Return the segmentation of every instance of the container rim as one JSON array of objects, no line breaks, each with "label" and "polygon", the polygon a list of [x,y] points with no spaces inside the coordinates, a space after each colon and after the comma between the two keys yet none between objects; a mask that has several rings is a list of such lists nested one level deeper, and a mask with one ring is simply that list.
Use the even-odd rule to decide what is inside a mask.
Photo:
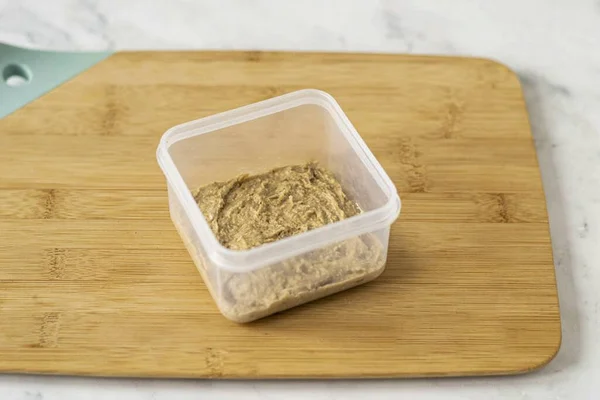
[{"label": "container rim", "polygon": [[[198,236],[207,256],[217,267],[233,272],[246,272],[258,269],[306,252],[391,225],[401,212],[401,202],[395,186],[349,120],[335,99],[326,92],[316,89],[302,89],[293,92],[227,111],[174,126],[165,132],[161,138],[156,153],[158,163],[164,174],[169,185],[180,202],[185,213]],[[220,244],[193,198],[169,153],[169,147],[180,141],[227,127],[256,119],[289,109],[308,104],[321,106],[330,114],[354,151],[388,199],[386,203],[380,207],[346,219],[270,243],[246,250],[231,250]]]}]

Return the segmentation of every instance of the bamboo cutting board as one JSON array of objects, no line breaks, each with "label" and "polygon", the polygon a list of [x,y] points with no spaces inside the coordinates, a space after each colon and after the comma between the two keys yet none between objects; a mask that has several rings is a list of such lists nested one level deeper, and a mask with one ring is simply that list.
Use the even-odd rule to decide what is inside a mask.
[{"label": "bamboo cutting board", "polygon": [[[143,52],[115,54],[72,80],[0,121],[0,371],[10,372],[112,376],[244,378],[403,377],[524,373],[546,364],[557,353],[561,338],[556,286],[544,195],[519,80],[508,68],[488,60],[384,55],[232,52]],[[160,136],[173,125],[309,86],[332,93],[394,181],[404,202],[402,213],[392,230],[387,271],[373,283],[250,324],[237,325],[220,316],[169,218],[165,182],[154,156]]]}]

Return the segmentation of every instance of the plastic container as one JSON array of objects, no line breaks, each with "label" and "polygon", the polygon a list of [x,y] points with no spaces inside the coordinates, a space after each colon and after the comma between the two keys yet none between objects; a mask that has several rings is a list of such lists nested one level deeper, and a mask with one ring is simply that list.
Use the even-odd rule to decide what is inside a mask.
[{"label": "plastic container", "polygon": [[[383,272],[387,255],[390,226],[400,213],[401,204],[396,188],[334,99],[323,91],[306,89],[173,127],[164,134],[157,149],[157,160],[166,177],[171,218],[222,314],[229,319],[238,322],[248,322],[372,280]],[[219,243],[194,200],[191,191],[206,184],[231,179],[242,173],[261,173],[280,166],[304,163],[313,159],[334,173],[348,197],[356,202],[364,212],[359,215],[300,234],[244,251],[229,250]]]}]

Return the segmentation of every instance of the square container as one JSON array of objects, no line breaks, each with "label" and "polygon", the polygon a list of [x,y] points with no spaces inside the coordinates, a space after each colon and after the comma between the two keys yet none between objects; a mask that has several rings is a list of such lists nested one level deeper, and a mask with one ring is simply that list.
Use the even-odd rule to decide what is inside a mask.
[{"label": "square container", "polygon": [[[219,309],[224,316],[236,322],[248,322],[372,280],[383,272],[387,256],[390,226],[400,213],[401,204],[396,188],[334,99],[326,93],[318,90],[306,89],[173,127],[164,134],[157,149],[157,158],[167,180],[169,205],[171,217]],[[313,160],[333,172],[348,197],[359,205],[364,213],[319,228],[244,251],[229,250],[220,244],[210,228],[190,191],[213,182],[230,180],[243,173],[259,174],[281,166],[305,163]]]}]

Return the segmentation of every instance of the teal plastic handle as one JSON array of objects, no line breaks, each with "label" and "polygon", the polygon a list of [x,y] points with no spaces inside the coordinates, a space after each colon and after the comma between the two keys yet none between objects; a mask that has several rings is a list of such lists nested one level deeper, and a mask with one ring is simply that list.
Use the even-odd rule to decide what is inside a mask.
[{"label": "teal plastic handle", "polygon": [[20,108],[111,55],[113,52],[58,52],[26,49],[0,43],[0,119]]}]

